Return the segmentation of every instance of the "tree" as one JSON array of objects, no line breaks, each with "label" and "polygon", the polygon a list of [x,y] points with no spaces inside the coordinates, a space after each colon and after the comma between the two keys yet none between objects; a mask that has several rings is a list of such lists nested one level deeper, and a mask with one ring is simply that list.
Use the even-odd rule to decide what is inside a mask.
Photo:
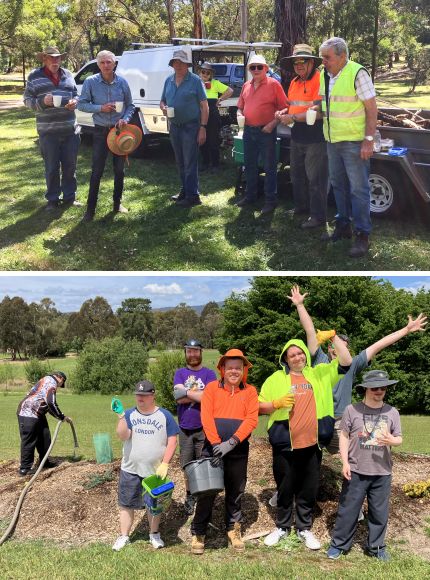
[{"label": "tree", "polygon": [[[306,41],[306,0],[275,0],[276,40],[282,43],[279,56],[281,58],[291,56],[295,44],[302,43]],[[283,80],[283,86],[287,91],[292,75],[282,70]]]},{"label": "tree", "polygon": [[20,297],[9,298],[7,295],[0,304],[0,341],[2,349],[11,351],[12,360],[16,360],[17,354],[21,359],[21,353],[25,353],[28,349],[29,344],[31,344],[35,329],[28,304]]},{"label": "tree", "polygon": [[212,301],[205,305],[200,316],[200,325],[201,329],[200,336],[206,348],[214,348],[214,341],[221,328],[223,320],[223,316],[220,308],[217,303]]},{"label": "tree", "polygon": [[161,343],[170,348],[180,348],[189,338],[198,336],[200,332],[200,322],[199,317],[194,309],[184,303],[180,303],[177,307],[164,311],[158,311],[154,312],[154,341],[155,345]]},{"label": "tree", "polygon": [[70,316],[67,327],[67,333],[70,338],[75,336],[84,340],[89,339],[94,339],[101,340],[102,338],[114,336],[119,331],[120,324],[118,320],[115,316],[110,305],[103,297],[98,296],[94,299],[89,299],[83,303],[78,313],[74,313]]},{"label": "tree", "polygon": [[67,321],[66,317],[59,312],[55,307],[55,303],[49,298],[44,298],[38,303],[31,303],[29,307],[35,331],[31,343],[28,348],[30,355],[38,357],[55,356],[63,356],[66,351],[66,344],[64,341],[64,332]]},{"label": "tree", "polygon": [[151,307],[151,300],[143,298],[130,298],[123,301],[120,308],[116,311],[121,327],[122,336],[127,339],[135,338],[148,346],[153,342],[153,315]]}]

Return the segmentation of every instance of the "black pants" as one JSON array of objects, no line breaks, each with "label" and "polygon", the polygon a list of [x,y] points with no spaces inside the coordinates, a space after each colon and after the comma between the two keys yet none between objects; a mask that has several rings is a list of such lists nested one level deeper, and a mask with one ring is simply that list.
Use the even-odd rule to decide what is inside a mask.
[{"label": "black pants", "polygon": [[217,99],[208,99],[209,109],[209,115],[206,132],[206,140],[204,144],[201,148],[202,157],[204,166],[209,167],[210,164],[213,167],[219,167],[220,145],[220,131],[221,121],[218,109],[216,105]]},{"label": "black pants", "polygon": [[34,461],[34,451],[36,448],[41,461],[44,457],[51,443],[51,437],[46,415],[39,418],[34,418],[18,416],[18,420],[21,443],[21,458],[20,469],[30,469]]},{"label": "black pants", "polygon": [[322,452],[317,445],[307,448],[290,451],[279,451],[273,448],[273,470],[278,492],[276,524],[278,528],[290,529],[293,523],[293,505],[295,502],[295,527],[299,531],[312,529],[313,514],[319,483],[319,475],[322,456]]},{"label": "black pants", "polygon": [[[231,456],[228,454],[223,458],[224,468],[225,506],[225,519],[227,531],[233,529],[236,522],[240,522],[242,518],[241,504],[247,480],[247,474],[248,454]],[[191,527],[192,535],[206,535],[207,528],[211,518],[213,505],[217,494],[212,495],[204,496],[197,498],[195,514]]]},{"label": "black pants", "polygon": [[[100,183],[104,170],[106,161],[109,151],[106,141],[110,128],[96,125],[93,135],[93,146],[92,171],[90,180],[89,193],[87,203],[87,211],[94,212],[97,204]],[[124,169],[125,157],[113,154],[114,186],[113,201],[114,207],[119,207],[123,192],[124,178]]]}]

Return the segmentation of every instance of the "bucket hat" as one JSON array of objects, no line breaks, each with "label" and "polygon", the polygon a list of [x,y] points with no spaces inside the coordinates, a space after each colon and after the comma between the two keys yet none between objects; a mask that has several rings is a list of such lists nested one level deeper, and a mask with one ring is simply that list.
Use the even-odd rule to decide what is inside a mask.
[{"label": "bucket hat", "polygon": [[254,64],[261,64],[267,67],[267,70],[269,67],[264,57],[261,55],[253,54],[255,55],[252,55],[247,64],[247,66],[248,70],[250,66]]},{"label": "bucket hat", "polygon": [[200,69],[207,70],[213,73],[214,70],[212,64],[208,62],[203,62],[199,67]]},{"label": "bucket hat", "polygon": [[122,156],[128,155],[137,149],[142,140],[142,132],[140,128],[135,125],[127,124],[120,129],[113,127],[109,132],[107,138],[107,144],[112,153]]},{"label": "bucket hat", "polygon": [[62,53],[59,50],[56,46],[49,46],[40,52],[37,52],[36,55],[39,60],[43,60],[44,56],[48,56],[59,57],[57,56],[63,57],[68,54],[66,52]]},{"label": "bucket hat", "polygon": [[318,56],[312,54],[312,49],[309,45],[305,44],[298,44],[294,46],[292,55],[281,59],[281,66],[283,65],[285,69],[294,72],[293,60],[300,58],[307,59],[313,59],[315,63],[315,67],[319,67],[322,62],[322,58]]},{"label": "bucket hat", "polygon": [[390,380],[387,372],[380,370],[372,370],[364,373],[362,383],[355,385],[358,387],[366,388],[370,388],[384,387],[394,385],[400,381],[394,380]]},{"label": "bucket hat", "polygon": [[148,395],[156,393],[155,392],[155,386],[148,380],[142,380],[136,384],[134,394]]},{"label": "bucket hat", "polygon": [[178,60],[186,64],[191,65],[192,65],[186,52],[185,50],[179,49],[180,50],[175,50],[172,57],[169,62],[169,66],[172,66],[172,62],[175,60]]}]

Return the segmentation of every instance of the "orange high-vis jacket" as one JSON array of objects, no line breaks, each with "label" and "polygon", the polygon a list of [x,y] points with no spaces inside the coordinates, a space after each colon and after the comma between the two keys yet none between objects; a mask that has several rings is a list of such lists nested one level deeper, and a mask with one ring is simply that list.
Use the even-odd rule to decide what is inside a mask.
[{"label": "orange high-vis jacket", "polygon": [[234,434],[241,442],[249,437],[257,425],[259,408],[257,391],[254,386],[245,383],[243,388],[236,387],[233,392],[220,381],[212,381],[206,385],[201,402],[201,419],[206,438],[212,445],[229,440]]},{"label": "orange high-vis jacket", "polygon": [[308,108],[317,104],[321,101],[320,90],[320,72],[316,69],[311,78],[303,82],[297,75],[291,82],[288,92],[288,100],[290,104],[287,112],[291,115],[305,112]]}]

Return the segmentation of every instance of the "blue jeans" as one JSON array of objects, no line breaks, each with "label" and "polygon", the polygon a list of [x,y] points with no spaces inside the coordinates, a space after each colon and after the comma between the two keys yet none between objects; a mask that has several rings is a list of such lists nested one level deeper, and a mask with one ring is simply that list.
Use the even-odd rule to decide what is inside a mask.
[{"label": "blue jeans", "polygon": [[179,170],[181,182],[181,192],[188,198],[192,198],[199,195],[198,170],[198,164],[199,146],[197,140],[200,127],[200,122],[197,120],[180,125],[170,124],[170,137],[176,160]]},{"label": "blue jeans", "polygon": [[253,201],[255,200],[257,196],[259,169],[259,159],[263,160],[263,165],[265,174],[264,189],[266,202],[271,203],[277,203],[277,174],[276,141],[277,136],[275,128],[271,133],[262,133],[262,127],[257,127],[245,126],[243,137],[245,173],[246,183],[246,198]]},{"label": "blue jeans", "polygon": [[336,222],[341,226],[348,224],[353,220],[355,232],[370,234],[372,228],[370,218],[370,191],[369,184],[370,162],[360,158],[361,142],[345,142],[327,143],[327,150],[329,165],[329,177],[332,185],[337,208]]},{"label": "blue jeans", "polygon": [[[80,142],[80,136],[75,134],[64,136],[53,134],[46,134],[44,135],[39,135],[39,140],[40,148],[45,165],[45,174],[47,189],[44,197],[49,201],[58,201],[62,191],[64,201],[72,201],[75,199],[77,186],[76,175],[76,170],[78,150]],[[61,168],[61,179],[60,176],[60,166]]]}]

